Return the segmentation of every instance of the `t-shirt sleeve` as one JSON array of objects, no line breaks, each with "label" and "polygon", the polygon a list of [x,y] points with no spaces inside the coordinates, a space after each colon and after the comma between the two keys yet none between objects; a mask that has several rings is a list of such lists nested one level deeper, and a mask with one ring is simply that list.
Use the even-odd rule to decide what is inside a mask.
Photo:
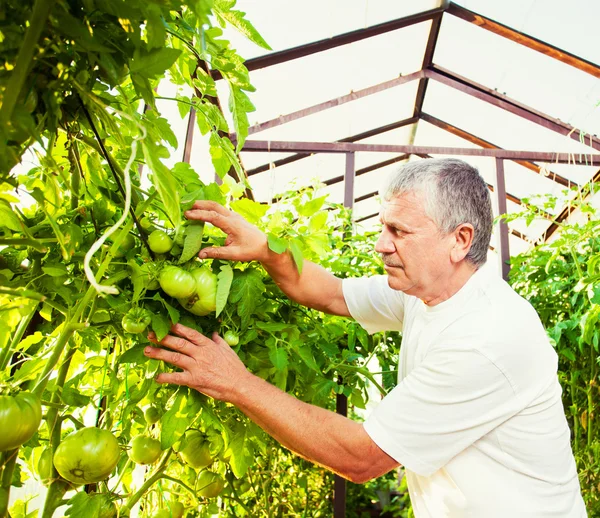
[{"label": "t-shirt sleeve", "polygon": [[344,297],[350,313],[355,320],[371,334],[382,331],[401,331],[404,317],[404,296],[402,292],[391,289],[388,284],[387,276],[380,275],[371,277],[357,278],[348,278],[343,280],[342,285]]},{"label": "t-shirt sleeve", "polygon": [[364,424],[365,430],[377,445],[406,468],[422,476],[428,476],[444,466],[454,457],[506,420],[517,413],[525,406],[514,390],[505,374],[489,359],[477,350],[443,345],[429,352],[421,365],[416,368],[380,402]]}]

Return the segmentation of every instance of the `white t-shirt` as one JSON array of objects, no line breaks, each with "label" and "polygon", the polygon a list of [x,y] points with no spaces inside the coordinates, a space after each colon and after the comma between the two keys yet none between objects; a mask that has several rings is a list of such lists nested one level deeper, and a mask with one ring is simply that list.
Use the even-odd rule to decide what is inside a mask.
[{"label": "white t-shirt", "polygon": [[500,278],[478,270],[454,297],[431,308],[419,299],[389,288],[386,276],[343,280],[343,292],[351,315],[370,333],[386,330],[402,330],[398,384],[378,405],[365,422],[364,428],[378,446],[405,467],[415,518],[514,518],[519,517],[552,518],[585,518],[586,514],[570,443],[570,434],[561,399],[561,389],[557,376],[557,356],[534,309]]}]

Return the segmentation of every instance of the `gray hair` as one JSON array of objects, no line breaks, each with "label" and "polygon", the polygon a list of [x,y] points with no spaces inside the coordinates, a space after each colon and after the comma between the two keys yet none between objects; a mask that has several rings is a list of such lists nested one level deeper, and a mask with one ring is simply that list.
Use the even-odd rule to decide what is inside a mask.
[{"label": "gray hair", "polygon": [[387,201],[404,193],[420,191],[425,195],[426,202],[425,211],[437,226],[440,232],[446,235],[455,230],[459,225],[467,223],[474,227],[474,235],[472,245],[465,259],[478,268],[485,263],[491,238],[493,218],[490,195],[487,185],[476,168],[461,160],[449,158],[442,159],[425,159],[407,163],[395,172],[381,192],[383,199]]}]

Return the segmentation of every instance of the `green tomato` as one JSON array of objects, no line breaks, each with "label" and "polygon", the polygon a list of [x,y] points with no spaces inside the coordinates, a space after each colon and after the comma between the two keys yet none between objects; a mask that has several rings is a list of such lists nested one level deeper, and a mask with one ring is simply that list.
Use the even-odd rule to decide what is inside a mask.
[{"label": "green tomato", "polygon": [[149,407],[145,410],[144,415],[146,422],[150,425],[157,423],[160,419],[161,415],[159,411],[156,407],[152,406],[150,407]]},{"label": "green tomato", "polygon": [[120,455],[119,443],[111,432],[94,427],[86,427],[70,434],[64,438],[57,448],[54,457],[54,465],[60,475],[65,479],[75,484],[87,484],[106,479],[112,472],[118,463]]},{"label": "green tomato", "polygon": [[37,466],[37,472],[40,480],[44,486],[48,486],[52,482],[53,476],[52,450],[50,447],[46,447],[42,452],[38,461]]},{"label": "green tomato", "polygon": [[14,396],[0,396],[0,452],[10,450],[19,447],[30,439],[38,429],[41,422],[41,404],[37,396],[27,392],[21,392]]},{"label": "green tomato", "polygon": [[148,240],[148,244],[152,252],[160,254],[166,253],[170,251],[173,245],[173,242],[166,232],[159,230],[155,230],[149,235]]},{"label": "green tomato", "polygon": [[141,333],[145,330],[150,323],[152,319],[151,313],[147,310],[139,307],[136,307],[129,310],[129,311],[122,319],[122,326],[125,332],[134,334]]},{"label": "green tomato", "polygon": [[97,518],[115,518],[118,516],[118,512],[117,508],[115,504],[111,499],[109,495],[102,493],[92,494],[93,499],[100,502]]},{"label": "green tomato", "polygon": [[167,266],[160,272],[159,281],[162,290],[169,295],[177,299],[191,297],[195,292],[196,286],[194,276],[190,273],[176,266]]},{"label": "green tomato", "polygon": [[139,221],[142,228],[147,231],[151,230],[154,226],[152,222],[148,217],[144,216]]},{"label": "green tomato", "polygon": [[115,251],[114,257],[119,258],[125,256],[127,252],[135,246],[135,238],[131,234],[127,234],[121,243],[118,247],[116,253]]},{"label": "green tomato", "polygon": [[177,501],[172,502],[167,502],[167,508],[161,509],[154,514],[152,518],[182,518],[185,510],[183,504]]},{"label": "green tomato", "polygon": [[180,452],[182,459],[189,465],[196,469],[203,468],[212,464],[214,460],[210,452],[209,444],[202,433],[197,431],[191,431],[186,434],[182,450]]},{"label": "green tomato", "polygon": [[206,470],[201,472],[198,478],[196,486],[197,492],[200,495],[209,498],[213,498],[219,495],[222,491],[226,481],[218,474],[208,470]]},{"label": "green tomato", "polygon": [[233,331],[230,330],[225,333],[223,337],[226,343],[231,346],[233,347],[239,344],[239,336]]},{"label": "green tomato", "polygon": [[196,290],[194,295],[186,297],[182,297],[179,301],[182,306],[193,314],[200,316],[204,316],[216,310],[217,276],[208,267],[203,267],[192,270],[191,273],[195,281]]},{"label": "green tomato", "polygon": [[128,456],[137,464],[145,465],[152,464],[157,461],[161,454],[162,450],[160,441],[144,435],[138,435],[132,439],[130,443],[131,449]]}]

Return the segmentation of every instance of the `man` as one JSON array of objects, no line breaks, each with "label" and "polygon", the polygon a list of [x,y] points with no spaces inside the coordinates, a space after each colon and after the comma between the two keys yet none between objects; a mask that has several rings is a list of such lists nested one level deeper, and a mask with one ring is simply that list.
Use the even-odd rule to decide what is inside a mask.
[{"label": "man", "polygon": [[265,235],[242,218],[213,202],[197,202],[185,216],[214,224],[229,235],[223,247],[202,250],[199,257],[246,261],[259,260],[284,292],[298,303],[337,315],[353,317],[371,333],[383,330],[401,330],[403,334],[399,366],[399,382],[363,424],[298,400],[248,372],[233,351],[214,333],[212,340],[180,325],[173,326],[174,335],[159,342],[173,351],[147,347],[146,355],[178,366],[184,371],[160,375],[157,381],[189,386],[217,399],[231,402],[284,446],[356,483],[368,481],[403,464],[416,518],[479,518],[534,517],[581,518],[586,516],[570,442],[557,375],[557,357],[533,308],[498,277],[486,276],[480,269],[486,260],[493,225],[489,191],[476,169],[457,159],[413,161],[399,170],[386,187],[380,215],[382,230],[375,249],[382,256],[387,276],[341,280],[315,264],[307,263],[299,276],[290,255],[270,252]]}]

